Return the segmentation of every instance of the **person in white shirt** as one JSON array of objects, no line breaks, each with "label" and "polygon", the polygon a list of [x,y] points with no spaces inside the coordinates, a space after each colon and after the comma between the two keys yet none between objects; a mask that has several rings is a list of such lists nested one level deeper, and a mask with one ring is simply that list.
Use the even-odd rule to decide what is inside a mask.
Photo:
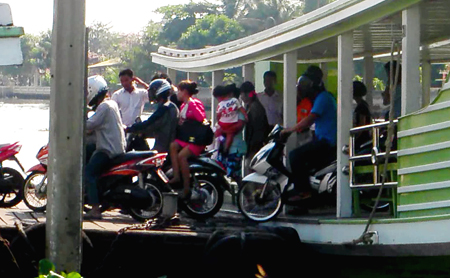
[{"label": "person in white shirt", "polygon": [[85,168],[85,175],[86,189],[88,196],[87,203],[92,205],[92,209],[89,213],[85,215],[85,218],[97,219],[101,219],[101,215],[100,204],[97,185],[97,180],[100,176],[110,165],[112,159],[124,153],[126,144],[124,131],[118,107],[116,102],[109,99],[107,94],[108,90],[107,84],[103,77],[96,75],[88,78],[88,104],[96,113],[86,121],[86,130],[89,132],[94,132],[96,141],[96,149]]},{"label": "person in white shirt", "polygon": [[[116,101],[120,110],[123,124],[128,127],[132,126],[135,122],[136,118],[141,116],[145,103],[149,101],[147,89],[148,89],[148,85],[139,78],[134,76],[133,70],[129,69],[125,69],[119,73],[120,82],[123,88],[113,93],[112,100]],[[140,89],[135,86],[135,82],[145,87],[145,89]]]},{"label": "person in white shirt", "polygon": [[263,76],[265,89],[264,92],[258,93],[258,98],[261,103],[265,109],[269,125],[272,128],[277,124],[283,125],[283,99],[281,95],[276,91],[274,87],[276,83],[277,77],[275,72],[271,71],[266,71]]}]

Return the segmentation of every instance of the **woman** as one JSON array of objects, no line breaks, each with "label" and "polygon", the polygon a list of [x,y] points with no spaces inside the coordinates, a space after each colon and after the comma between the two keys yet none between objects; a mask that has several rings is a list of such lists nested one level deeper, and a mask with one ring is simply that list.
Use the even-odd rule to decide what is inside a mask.
[{"label": "woman", "polygon": [[240,88],[241,94],[241,99],[245,102],[248,116],[248,122],[245,128],[245,141],[247,145],[247,152],[245,162],[245,175],[251,170],[249,168],[250,162],[253,157],[264,145],[264,143],[270,131],[270,129],[267,118],[266,111],[258,99],[254,86],[251,82],[247,81],[242,84]]},{"label": "woman", "polygon": [[[368,103],[363,99],[367,92],[367,88],[362,82],[358,81],[353,81],[353,98],[357,104],[357,105],[354,111],[353,120],[353,126],[355,127],[367,125],[371,124],[371,115]],[[357,134],[355,141],[355,147],[358,148],[363,144],[371,140],[371,136],[369,130]]]},{"label": "woman", "polygon": [[[180,181],[180,169],[181,171],[181,176],[183,180],[183,194],[179,197],[185,200],[190,198],[191,193],[189,185],[190,185],[190,174],[188,160],[189,157],[200,155],[206,146],[197,145],[178,139],[170,144],[170,158],[171,158],[174,176],[168,183],[176,183]],[[178,86],[178,95],[177,93],[178,100],[182,102],[180,116],[180,125],[187,120],[194,120],[200,122],[204,122],[206,119],[205,109],[201,101],[192,97],[194,95],[198,93],[197,85],[195,82],[188,80],[183,80]]]}]

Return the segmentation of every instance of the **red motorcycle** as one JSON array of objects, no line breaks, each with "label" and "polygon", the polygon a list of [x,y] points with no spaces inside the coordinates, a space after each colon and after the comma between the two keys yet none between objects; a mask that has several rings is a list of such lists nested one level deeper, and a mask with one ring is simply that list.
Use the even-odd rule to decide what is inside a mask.
[{"label": "red motorcycle", "polygon": [[[119,156],[112,161],[111,168],[101,175],[98,181],[98,187],[101,206],[102,211],[118,208],[128,211],[135,220],[144,221],[157,216],[162,210],[162,201],[161,184],[155,184],[149,183],[149,177],[160,177],[157,179],[166,178],[161,168],[167,157],[167,153],[158,153],[155,151],[137,152],[129,152]],[[29,208],[35,211],[45,211],[47,202],[47,177],[48,145],[39,150],[37,157],[40,163],[28,170],[29,174],[25,182],[24,189],[24,201]],[[85,204],[85,211],[89,211],[89,206]]]},{"label": "red motorcycle", "polygon": [[47,203],[47,198],[46,194],[47,186],[47,175],[48,153],[48,144],[39,150],[36,157],[40,163],[27,170],[28,175],[25,181],[23,188],[24,203],[31,209],[34,211],[39,212],[45,211]]},{"label": "red motorcycle", "polygon": [[8,167],[3,167],[3,162],[7,160],[11,160],[16,162],[24,172],[24,169],[19,161],[15,155],[18,154],[21,149],[22,145],[17,142],[13,144],[6,144],[0,145],[0,207],[12,207],[18,204],[22,200],[23,196],[22,187],[23,189],[24,180],[22,174],[16,170]]}]

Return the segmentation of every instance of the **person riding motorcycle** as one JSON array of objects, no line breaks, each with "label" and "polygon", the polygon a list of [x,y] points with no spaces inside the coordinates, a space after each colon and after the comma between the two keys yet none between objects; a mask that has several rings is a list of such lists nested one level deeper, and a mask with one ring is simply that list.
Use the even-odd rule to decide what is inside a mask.
[{"label": "person riding motorcycle", "polygon": [[326,89],[322,80],[323,74],[320,68],[316,66],[310,66],[302,76],[298,79],[297,88],[299,94],[310,99],[313,104],[311,113],[294,127],[284,129],[282,132],[282,137],[287,137],[294,132],[299,132],[315,124],[315,136],[313,140],[293,150],[289,154],[289,158],[292,174],[290,182],[294,184],[294,194],[288,198],[288,201],[295,202],[307,198],[311,196],[309,175],[311,170],[331,161],[335,158],[336,154],[337,132],[337,106],[335,98]]},{"label": "person riding motorcycle", "polygon": [[169,100],[172,88],[169,82],[163,79],[156,79],[150,83],[148,91],[150,101],[156,100],[158,106],[155,112],[144,122],[134,124],[130,127],[126,129],[126,132],[133,133],[144,133],[144,137],[155,137],[155,145],[153,149],[157,150],[159,152],[169,152],[170,143],[175,140],[176,130],[178,123],[179,111],[176,105]]},{"label": "person riding motorcycle", "polygon": [[107,84],[105,80],[102,76],[96,75],[88,78],[88,106],[92,106],[96,113],[86,121],[86,129],[94,133],[96,140],[96,149],[85,168],[85,175],[87,195],[87,203],[92,205],[92,210],[84,216],[86,218],[97,219],[101,219],[101,213],[98,193],[97,182],[98,177],[108,168],[111,161],[117,156],[125,153],[125,149],[126,143],[123,125],[117,103],[109,98]]}]

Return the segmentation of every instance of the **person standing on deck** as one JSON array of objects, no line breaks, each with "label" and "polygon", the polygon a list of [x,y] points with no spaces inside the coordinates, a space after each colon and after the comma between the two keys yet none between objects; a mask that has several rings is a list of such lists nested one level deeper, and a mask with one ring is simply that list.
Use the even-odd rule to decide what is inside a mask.
[{"label": "person standing on deck", "polygon": [[[117,103],[120,110],[123,124],[127,127],[131,126],[136,122],[136,118],[140,117],[143,111],[145,103],[149,101],[147,90],[149,86],[139,78],[134,76],[132,69],[124,69],[119,74],[120,81],[123,88],[113,93],[111,98]],[[146,142],[142,137],[138,137],[129,148],[139,150],[148,150],[149,148]],[[145,87],[145,89],[140,89],[136,87],[135,82]]]},{"label": "person standing on deck", "polygon": [[[123,124],[129,127],[135,123],[136,118],[141,116],[145,103],[149,101],[148,96],[147,90],[149,86],[139,78],[134,76],[133,70],[129,69],[125,69],[119,73],[120,82],[123,87],[112,94],[112,100],[116,101],[119,107],[121,113]],[[145,89],[140,89],[136,87],[135,82],[145,87]]]},{"label": "person standing on deck", "polygon": [[277,81],[277,77],[275,72],[271,71],[266,71],[263,76],[264,84],[265,89],[264,92],[258,93],[258,99],[265,109],[269,125],[272,129],[276,124],[283,125],[283,99],[281,95],[275,90],[275,85]]}]

